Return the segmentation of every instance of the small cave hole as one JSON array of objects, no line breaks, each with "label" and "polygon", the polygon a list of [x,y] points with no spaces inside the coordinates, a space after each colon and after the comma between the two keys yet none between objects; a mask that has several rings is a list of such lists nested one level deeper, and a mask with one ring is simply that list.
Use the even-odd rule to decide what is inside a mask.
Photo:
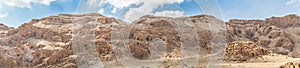
[{"label": "small cave hole", "polygon": [[35,47],[31,46],[30,45],[30,49],[33,49]]}]

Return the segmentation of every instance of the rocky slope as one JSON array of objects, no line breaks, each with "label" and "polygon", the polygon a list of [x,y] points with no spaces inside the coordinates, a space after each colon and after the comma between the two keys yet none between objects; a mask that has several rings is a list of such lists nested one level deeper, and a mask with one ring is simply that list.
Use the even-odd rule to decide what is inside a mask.
[{"label": "rocky slope", "polygon": [[228,44],[225,50],[226,52],[224,58],[225,60],[232,61],[245,61],[255,57],[260,57],[262,55],[267,55],[269,53],[267,49],[263,47],[255,45],[253,42],[249,41],[240,41],[236,42],[232,42],[228,43]]},{"label": "rocky slope", "polygon": [[299,33],[300,17],[292,14],[293,15],[289,15],[282,17],[276,17],[268,18],[264,20],[231,20],[228,22],[225,23],[229,26],[227,27],[228,35],[227,34],[228,41],[236,41],[241,40],[254,41],[257,45],[261,46],[266,47],[276,53],[278,53],[291,56],[294,57],[300,57],[298,54],[299,50],[299,43],[300,37]]},{"label": "rocky slope", "polygon": [[14,29],[14,28],[6,26],[6,25],[0,23],[0,37],[5,37],[7,35],[8,31]]},{"label": "rocky slope", "polygon": [[[196,63],[203,61],[219,61],[210,59],[220,59],[225,56],[221,54],[225,49],[227,42],[242,41],[254,41],[253,44],[264,47],[273,52],[291,56],[292,57],[300,57],[300,51],[298,50],[300,43],[300,35],[299,31],[300,25],[300,17],[295,15],[290,15],[283,17],[274,17],[263,20],[231,20],[225,23],[220,20],[208,15],[200,15],[196,16],[175,18],[151,16],[144,16],[130,24],[121,21],[113,18],[103,16],[99,14],[61,14],[56,16],[52,16],[40,19],[34,19],[30,22],[24,24],[17,28],[11,28],[4,25],[0,25],[0,67],[8,68],[15,67],[46,67],[55,68],[59,67],[68,68],[75,68],[81,66],[88,65],[82,62],[94,61],[90,63],[94,63],[97,64],[97,60],[101,60],[106,67],[118,65],[122,67],[124,62],[117,59],[123,58],[127,58],[121,55],[130,55],[132,52],[132,57],[142,60],[151,59],[159,59],[166,58],[161,62],[162,64],[158,67],[173,67],[177,66],[192,67],[194,65],[181,63],[177,58],[188,58],[199,54],[200,58],[192,58],[200,60],[196,61],[192,61]],[[202,67],[208,64],[208,62],[206,62],[197,66]],[[120,47],[128,47],[130,50],[120,49]],[[253,52],[262,52],[260,51],[250,51]],[[124,63],[130,63],[128,60]]]},{"label": "rocky slope", "polygon": [[282,68],[300,68],[300,66],[299,61],[293,61],[295,62],[290,62],[285,64],[279,67]]},{"label": "rocky slope", "polygon": [[[92,24],[97,26],[93,29],[89,30],[96,30],[94,34],[98,36],[94,37],[98,40],[95,40],[96,48],[100,54],[99,57],[102,60],[111,60],[111,58],[103,58],[103,57],[112,53],[110,46],[108,41],[110,36],[109,34],[111,30],[116,26],[121,26],[125,25],[125,23],[115,19],[103,16],[99,14],[90,14],[76,15],[62,14],[57,16],[52,16],[40,19],[35,19],[28,23],[26,23],[15,29],[9,30],[6,36],[2,37],[1,42],[0,53],[1,51],[0,60],[0,66],[5,68],[16,67],[65,67],[70,68],[77,67],[75,61],[76,55],[74,55],[72,48],[72,33],[74,28],[74,23],[78,21],[83,19],[87,19],[98,23]],[[80,29],[81,27],[77,27]]]}]

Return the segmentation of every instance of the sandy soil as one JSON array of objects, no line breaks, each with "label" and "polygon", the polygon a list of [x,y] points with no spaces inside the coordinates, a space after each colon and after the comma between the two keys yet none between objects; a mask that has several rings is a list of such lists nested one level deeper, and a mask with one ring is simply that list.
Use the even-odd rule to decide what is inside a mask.
[{"label": "sandy soil", "polygon": [[[265,55],[258,57],[250,59],[246,61],[225,61],[221,64],[221,68],[280,68],[280,66],[285,64],[289,62],[298,61],[300,61],[300,58],[292,58],[285,55],[275,54],[268,54],[270,55]],[[209,62],[208,58],[198,58],[201,59],[197,62],[199,62],[198,67],[195,68],[207,68],[208,62]],[[177,65],[175,63],[175,65],[168,63],[162,63],[166,65],[170,65],[169,67],[157,66],[149,67],[150,68],[156,67],[161,68],[176,68]],[[127,68],[125,67],[121,64],[114,64],[112,65],[106,65],[107,68]],[[147,67],[146,67],[140,66],[142,67],[137,67],[140,68],[149,68]],[[191,68],[189,67],[182,67],[185,68]],[[157,61],[162,61],[160,60],[159,60]],[[149,65],[151,65],[150,63]]]},{"label": "sandy soil", "polygon": [[300,61],[300,58],[294,58],[288,57],[284,55],[264,55],[264,56],[253,59],[246,61],[242,62],[236,61],[227,61],[222,64],[222,68],[280,68],[280,66],[285,64],[289,62],[296,61]]}]

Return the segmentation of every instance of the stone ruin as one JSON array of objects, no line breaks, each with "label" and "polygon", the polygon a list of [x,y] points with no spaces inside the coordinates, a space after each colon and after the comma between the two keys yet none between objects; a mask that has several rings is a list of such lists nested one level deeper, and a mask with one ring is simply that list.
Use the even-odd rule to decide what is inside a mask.
[{"label": "stone ruin", "polygon": [[236,42],[232,42],[228,43],[227,47],[226,48],[224,59],[224,60],[231,61],[245,61],[251,58],[257,57],[263,55],[267,55],[265,54],[269,53],[267,49],[266,48],[255,45],[252,41],[238,41]]},{"label": "stone ruin", "polygon": [[289,62],[280,66],[280,68],[300,68],[300,61],[296,61],[292,62]]}]

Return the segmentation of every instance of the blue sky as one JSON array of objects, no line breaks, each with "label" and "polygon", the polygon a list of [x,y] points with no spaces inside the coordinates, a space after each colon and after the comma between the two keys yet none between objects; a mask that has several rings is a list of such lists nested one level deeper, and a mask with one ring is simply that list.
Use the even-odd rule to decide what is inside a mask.
[{"label": "blue sky", "polygon": [[236,18],[234,19],[263,19],[267,17],[276,16],[283,16],[289,14],[295,14],[300,15],[300,9],[299,4],[300,6],[300,0],[294,0],[297,1],[291,4],[286,4],[290,1],[286,0],[229,0],[218,0],[220,7],[222,10],[223,15],[225,18],[225,20]]},{"label": "blue sky", "polygon": [[[24,23],[28,22],[32,19],[37,19],[53,15],[62,14],[90,13],[91,12],[96,13],[100,13],[107,16],[111,16],[122,20],[133,19],[131,21],[136,18],[132,19],[130,15],[135,14],[140,16],[149,14],[167,16],[190,16],[202,14],[207,14],[216,16],[216,17],[227,21],[230,19],[262,19],[267,18],[273,16],[283,16],[289,14],[296,14],[300,15],[300,0],[240,0],[183,0],[158,0],[159,3],[156,3],[154,1],[146,0],[111,0],[107,2],[102,2],[102,0],[43,0],[0,0],[0,22],[12,27],[17,27]],[[153,1],[154,3],[148,3]]]}]

